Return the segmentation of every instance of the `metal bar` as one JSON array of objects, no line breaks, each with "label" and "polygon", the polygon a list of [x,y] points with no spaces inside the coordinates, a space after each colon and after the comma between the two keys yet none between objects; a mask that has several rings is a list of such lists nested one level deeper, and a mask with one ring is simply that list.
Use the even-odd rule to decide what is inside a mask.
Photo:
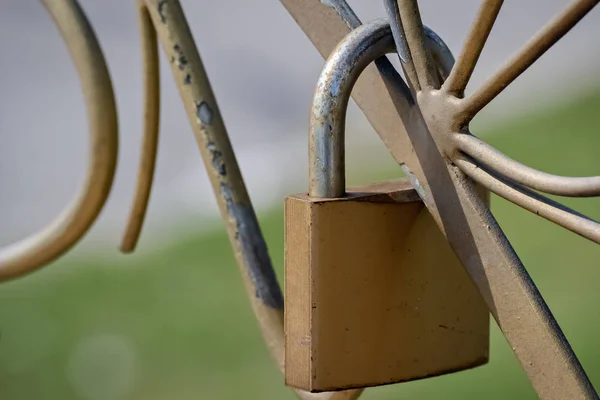
[{"label": "metal bar", "polygon": [[452,144],[459,150],[473,158],[487,167],[491,168],[498,173],[515,182],[533,189],[550,194],[572,197],[589,197],[600,196],[600,176],[584,177],[568,177],[549,174],[526,166],[510,158],[478,138],[470,134],[454,133],[452,137]]},{"label": "metal bar", "polygon": [[[169,58],[173,75],[175,79],[216,197],[223,218],[227,225],[227,231],[238,264],[242,271],[243,281],[269,351],[279,368],[283,369],[284,334],[283,329],[283,297],[272,266],[265,242],[236,160],[230,141],[208,78],[179,1],[175,0],[147,0],[146,4],[162,47]],[[313,394],[301,391],[294,391],[299,398],[309,400],[354,400],[363,392],[359,389],[332,393]]]},{"label": "metal bar", "polygon": [[483,0],[477,15],[472,25],[464,45],[455,65],[443,86],[441,89],[458,97],[463,97],[465,89],[473,72],[489,35],[493,27],[504,0]]},{"label": "metal bar", "polygon": [[419,11],[417,0],[398,0],[400,18],[403,28],[410,56],[414,65],[419,84],[421,90],[428,88],[436,88],[440,86],[437,80],[436,69],[433,65],[430,55],[425,44],[425,39],[424,30]]},{"label": "metal bar", "polygon": [[600,223],[561,204],[545,197],[516,183],[508,181],[494,172],[483,168],[467,156],[461,155],[453,161],[461,170],[475,181],[487,188],[489,190],[531,212],[563,227],[579,235],[596,243],[600,244]]},{"label": "metal bar", "polygon": [[144,86],[144,122],[140,161],[133,203],[122,239],[120,249],[124,254],[134,251],[138,241],[144,221],[148,204],[153,181],[158,147],[160,108],[160,79],[158,45],[155,30],[143,0],[138,0],[137,5],[142,47]]},{"label": "metal bar", "polygon": [[463,100],[461,108],[464,122],[466,123],[472,118],[538,59],[598,4],[599,0],[573,0],[565,10],[551,21],[529,40],[525,46],[505,63],[503,67],[498,71],[471,95]]},{"label": "metal bar", "polygon": [[118,148],[118,120],[111,78],[100,46],[94,31],[81,7],[75,0],[44,0],[43,3],[59,30],[77,70],[83,90],[87,110],[89,131],[89,159],[84,182],[71,202],[53,222],[29,237],[0,249],[0,281],[16,278],[32,272],[52,262],[74,246],[86,233],[99,215],[110,193],[116,168]]},{"label": "metal bar", "polygon": [[[447,239],[480,291],[490,310],[540,397],[545,400],[574,399],[598,399],[597,394],[546,304],[479,193],[476,185],[461,171],[442,157],[423,118],[420,108],[409,103],[404,96],[390,89],[389,94],[397,115],[393,117],[391,109],[376,109],[359,104],[369,119],[379,122],[374,126],[381,137],[388,140],[395,135],[405,134],[389,121],[402,118],[411,148],[388,147],[396,160],[401,163],[405,161],[410,170],[418,191],[424,194],[425,203]],[[329,12],[326,7],[319,8],[320,1],[298,0],[284,0],[287,8],[301,26],[311,32],[311,39],[323,54],[330,51],[318,32],[332,34],[331,27],[342,28],[338,14]],[[376,86],[363,86],[353,88],[353,95],[363,100],[384,97]],[[417,158],[405,157],[413,150]],[[369,29],[363,25],[359,30]]]},{"label": "metal bar", "polygon": [[384,5],[389,21],[396,46],[397,53],[399,57],[404,73],[413,92],[415,93],[421,89],[415,68],[409,48],[400,16],[397,0],[384,0]]}]

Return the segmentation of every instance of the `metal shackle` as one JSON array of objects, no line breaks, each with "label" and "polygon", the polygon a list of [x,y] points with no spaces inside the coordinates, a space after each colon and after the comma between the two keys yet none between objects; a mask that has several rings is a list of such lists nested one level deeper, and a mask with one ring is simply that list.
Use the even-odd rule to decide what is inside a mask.
[{"label": "metal shackle", "polygon": [[[389,23],[386,19],[376,19],[353,30],[339,43],[328,58],[318,80],[311,109],[309,133],[309,196],[313,197],[332,198],[343,197],[345,193],[345,126],[346,112],[352,90],[359,76],[369,64],[385,54],[396,52],[395,43]],[[446,45],[434,31],[425,27],[425,34],[427,45],[443,77],[447,76],[454,62],[454,58]],[[408,87],[404,84],[407,96],[411,96]]]}]

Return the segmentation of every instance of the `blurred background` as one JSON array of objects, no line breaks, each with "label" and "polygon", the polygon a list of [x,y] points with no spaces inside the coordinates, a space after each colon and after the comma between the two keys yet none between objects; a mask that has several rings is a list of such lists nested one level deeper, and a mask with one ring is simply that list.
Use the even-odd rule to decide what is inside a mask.
[{"label": "blurred background", "polygon": [[[0,286],[0,399],[54,399],[110,400],[139,399],[293,399],[268,355],[252,316],[204,168],[166,60],[161,51],[161,134],[155,182],[141,241],[135,254],[124,256],[116,250],[133,195],[142,129],[142,76],[135,2],[80,0],[98,35],[110,69],[117,99],[121,137],[118,169],[111,196],[97,223],[76,249],[40,272]],[[283,274],[283,196],[307,188],[307,125],[312,93],[324,61],[277,0],[182,1],[214,90],[278,273]],[[79,80],[60,37],[45,9],[36,1],[0,0],[0,216],[0,244],[6,245],[28,235],[50,222],[67,204],[83,179],[87,158],[87,122]],[[600,49],[597,44],[600,10],[596,9],[504,92],[473,122],[474,132],[515,159],[548,172],[569,175],[600,175],[597,151],[600,147]],[[600,290],[600,248],[493,196],[492,209],[544,295],[595,385],[600,388]],[[365,399],[535,398],[535,394],[493,321],[491,362],[483,367],[438,378],[367,390]],[[466,93],[479,85],[545,23],[567,4],[566,0],[525,0],[504,5]],[[348,173],[351,184],[402,176],[400,170],[356,106],[352,103],[348,115]],[[436,31],[457,56],[480,2],[475,0],[440,1],[422,0],[421,9],[424,23]],[[349,2],[363,21],[385,15],[381,2],[358,0]],[[599,220],[600,201],[576,199],[565,203]]]}]

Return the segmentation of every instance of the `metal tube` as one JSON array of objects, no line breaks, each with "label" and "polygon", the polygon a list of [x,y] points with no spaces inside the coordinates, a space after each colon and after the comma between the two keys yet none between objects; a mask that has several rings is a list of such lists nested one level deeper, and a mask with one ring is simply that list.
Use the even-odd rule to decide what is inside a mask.
[{"label": "metal tube", "polygon": [[417,92],[421,89],[419,81],[406,38],[406,37],[399,10],[397,0],[384,0],[384,5],[388,18],[399,58],[406,77],[408,82],[411,87],[413,92]]},{"label": "metal tube", "polygon": [[510,182],[497,175],[493,172],[483,168],[467,156],[461,155],[453,161],[464,173],[489,190],[531,212],[563,227],[579,235],[596,243],[600,244],[600,223],[589,218],[561,204],[551,200],[518,184]]},{"label": "metal tube", "polygon": [[481,5],[475,20],[472,24],[471,28],[456,64],[452,70],[448,79],[443,86],[443,90],[455,95],[458,97],[462,97],[489,35],[493,27],[504,0],[484,0]]},{"label": "metal tube", "polygon": [[438,88],[439,86],[435,72],[436,70],[426,46],[426,39],[418,5],[416,0],[396,0],[398,3],[399,15],[402,22],[405,38],[405,43],[407,44],[410,55],[419,83],[421,90],[425,89]]},{"label": "metal tube", "polygon": [[154,178],[156,159],[158,147],[160,108],[160,75],[158,53],[158,45],[155,30],[147,9],[144,0],[138,0],[137,4],[142,46],[144,85],[144,123],[141,153],[134,199],[124,233],[121,241],[120,250],[125,253],[130,253],[134,250],[138,242],[145,217]]},{"label": "metal tube", "polygon": [[510,158],[473,135],[456,133],[452,137],[452,142],[457,149],[509,179],[524,186],[550,194],[572,197],[592,197],[600,195],[600,176],[584,177],[568,177],[549,174],[526,166]]},{"label": "metal tube", "polygon": [[568,7],[545,26],[537,33],[512,57],[506,62],[502,68],[498,71],[471,95],[463,100],[462,111],[464,123],[469,121],[491,101],[538,59],[598,4],[599,0],[572,0]]},{"label": "metal tube", "polygon": [[60,215],[47,226],[29,237],[0,249],[0,282],[27,274],[52,262],[74,246],[85,234],[93,224],[101,211],[110,193],[116,168],[118,148],[118,119],[112,84],[107,65],[94,31],[78,2],[74,0],[44,0],[43,4],[51,15],[59,30],[77,70],[83,90],[88,118],[89,134],[89,158],[85,179],[76,196]]}]

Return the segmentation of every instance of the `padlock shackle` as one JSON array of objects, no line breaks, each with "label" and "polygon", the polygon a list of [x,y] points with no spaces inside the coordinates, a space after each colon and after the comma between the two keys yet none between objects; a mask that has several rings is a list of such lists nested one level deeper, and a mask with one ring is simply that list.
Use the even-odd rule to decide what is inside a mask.
[{"label": "padlock shackle", "polygon": [[[387,54],[397,52],[389,23],[386,19],[376,19],[357,28],[347,35],[335,48],[327,60],[319,78],[314,95],[310,116],[309,139],[309,197],[337,198],[345,196],[345,124],[347,107],[352,90],[359,76],[370,63]],[[441,71],[449,71],[454,61],[451,53],[441,38],[430,29],[425,27],[427,46],[431,51]],[[412,94],[403,80],[404,95],[412,99]]]}]

